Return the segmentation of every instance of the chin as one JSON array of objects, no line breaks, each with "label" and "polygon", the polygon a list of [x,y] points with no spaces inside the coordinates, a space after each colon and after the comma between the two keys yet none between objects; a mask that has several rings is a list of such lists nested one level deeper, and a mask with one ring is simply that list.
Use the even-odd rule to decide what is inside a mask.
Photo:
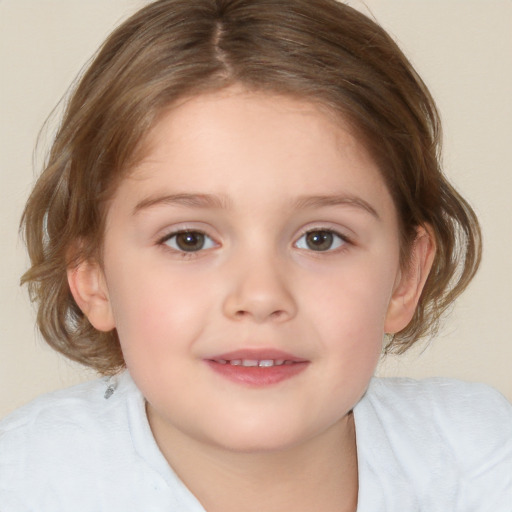
[{"label": "chin", "polygon": [[282,425],[282,419],[278,418],[271,426],[267,421],[265,425],[257,424],[247,425],[236,427],[232,425],[213,436],[210,435],[210,442],[212,442],[222,449],[239,453],[275,453],[285,451],[295,447],[306,441],[310,438],[301,428],[300,432],[290,426]]}]

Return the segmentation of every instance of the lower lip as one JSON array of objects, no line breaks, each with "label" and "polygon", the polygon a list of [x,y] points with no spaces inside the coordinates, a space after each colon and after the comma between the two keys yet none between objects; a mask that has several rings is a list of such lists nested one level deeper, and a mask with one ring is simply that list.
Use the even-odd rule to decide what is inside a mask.
[{"label": "lower lip", "polygon": [[222,364],[208,359],[207,363],[213,370],[225,378],[239,384],[254,387],[262,387],[274,385],[291,378],[297,375],[306,369],[308,362],[300,362],[269,367],[245,367],[241,365]]}]

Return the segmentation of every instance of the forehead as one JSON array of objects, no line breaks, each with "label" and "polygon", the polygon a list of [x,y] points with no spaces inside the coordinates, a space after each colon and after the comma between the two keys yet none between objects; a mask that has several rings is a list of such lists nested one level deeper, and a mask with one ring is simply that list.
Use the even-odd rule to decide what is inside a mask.
[{"label": "forehead", "polygon": [[151,188],[168,188],[170,193],[184,193],[200,191],[247,200],[257,195],[262,200],[275,198],[277,190],[281,199],[294,199],[303,194],[322,195],[337,193],[353,193],[377,199],[378,194],[388,195],[378,168],[366,150],[342,119],[316,104],[287,96],[230,88],[224,90],[188,98],[164,111],[142,143],[142,156],[131,170],[128,182],[136,182],[133,192],[150,194],[158,191]]}]

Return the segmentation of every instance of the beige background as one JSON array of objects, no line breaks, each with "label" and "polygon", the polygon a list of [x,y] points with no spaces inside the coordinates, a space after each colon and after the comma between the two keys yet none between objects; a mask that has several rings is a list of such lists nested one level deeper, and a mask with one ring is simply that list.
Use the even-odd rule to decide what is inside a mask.
[{"label": "beige background", "polygon": [[[442,113],[445,131],[445,170],[462,192],[468,197],[480,216],[485,236],[485,254],[483,266],[477,278],[446,321],[442,333],[429,347],[383,363],[380,372],[389,375],[407,375],[417,377],[440,375],[485,382],[494,386],[512,400],[512,104],[512,0],[367,0],[366,5],[355,0],[349,3],[374,15],[395,37],[430,87]],[[40,394],[93,376],[52,353],[41,341],[34,328],[34,314],[24,290],[18,287],[19,277],[28,264],[17,231],[19,217],[50,137],[42,138],[41,148],[34,156],[33,150],[40,127],[75,76],[113,26],[145,2],[138,0],[0,0],[0,393],[0,416]]]}]

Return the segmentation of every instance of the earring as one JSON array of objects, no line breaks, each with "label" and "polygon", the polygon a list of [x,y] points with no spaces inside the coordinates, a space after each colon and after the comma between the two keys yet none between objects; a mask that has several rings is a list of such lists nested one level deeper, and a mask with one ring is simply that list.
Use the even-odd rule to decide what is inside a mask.
[{"label": "earring", "polygon": [[118,384],[116,379],[115,376],[111,376],[106,379],[107,388],[104,394],[104,398],[107,400],[113,395],[116,389]]}]

